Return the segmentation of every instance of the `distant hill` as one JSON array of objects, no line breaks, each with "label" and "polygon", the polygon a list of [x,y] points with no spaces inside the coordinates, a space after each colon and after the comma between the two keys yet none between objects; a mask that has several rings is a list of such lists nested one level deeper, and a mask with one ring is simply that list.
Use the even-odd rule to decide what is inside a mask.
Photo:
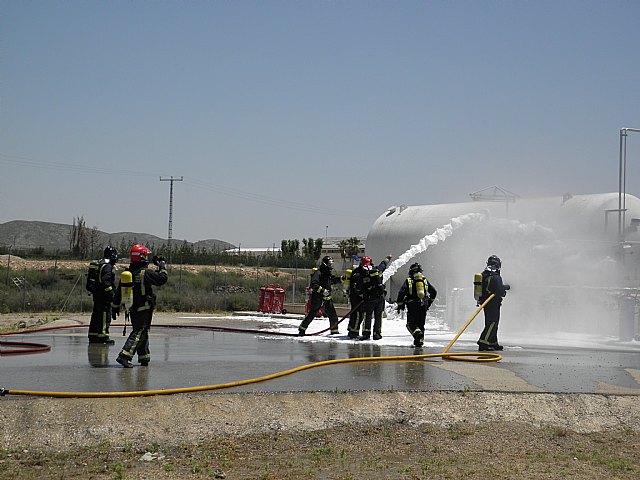
[{"label": "distant hill", "polygon": [[[0,246],[14,246],[18,248],[34,248],[41,247],[48,251],[61,250],[65,251],[69,249],[69,237],[72,225],[48,222],[16,220],[0,224]],[[154,245],[158,247],[167,243],[167,239],[144,233],[128,232],[106,233],[108,232],[97,231],[95,241],[97,250],[108,244],[117,245],[123,242],[129,244],[142,243],[149,246]],[[231,244],[222,240],[210,239],[194,242],[187,242],[197,249],[221,250],[236,248]],[[172,239],[173,244],[181,244],[183,240]]]}]

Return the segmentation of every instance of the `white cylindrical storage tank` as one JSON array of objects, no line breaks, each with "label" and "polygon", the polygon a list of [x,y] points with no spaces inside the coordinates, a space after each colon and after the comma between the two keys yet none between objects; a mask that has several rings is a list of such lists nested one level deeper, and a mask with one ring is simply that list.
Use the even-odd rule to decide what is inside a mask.
[{"label": "white cylindrical storage tank", "polygon": [[[366,243],[366,253],[376,263],[390,253],[396,259],[438,230],[439,235],[429,237],[426,247],[403,265],[388,281],[387,289],[393,301],[411,263],[416,261],[422,264],[426,275],[438,290],[438,304],[446,306],[468,288],[469,305],[464,311],[476,309],[471,290],[474,274],[482,271],[490,254],[498,255],[503,261],[503,279],[513,285],[502,311],[521,309],[519,316],[523,322],[530,322],[544,328],[551,326],[579,330],[585,327],[584,316],[594,314],[575,305],[583,301],[588,305],[589,292],[599,296],[599,307],[591,310],[613,310],[617,309],[614,290],[638,285],[638,268],[625,255],[618,238],[618,193],[525,199],[518,199],[514,202],[473,202],[449,204],[393,207],[381,215],[370,229]],[[629,239],[640,240],[640,236],[629,231],[629,227],[640,223],[640,205],[640,199],[626,195],[626,234]],[[446,315],[455,324],[467,319],[452,318],[451,308]],[[555,312],[561,312],[565,319],[558,324]],[[560,305],[565,300],[569,306]]]}]

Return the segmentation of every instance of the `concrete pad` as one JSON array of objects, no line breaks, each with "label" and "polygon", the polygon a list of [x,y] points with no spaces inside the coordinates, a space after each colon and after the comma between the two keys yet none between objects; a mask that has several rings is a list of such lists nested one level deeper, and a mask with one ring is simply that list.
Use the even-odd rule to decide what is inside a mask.
[{"label": "concrete pad", "polygon": [[[123,344],[122,327],[112,326],[111,333],[117,345],[109,346],[88,344],[85,327],[10,336],[11,340],[51,344],[51,352],[31,355],[0,357],[0,387],[11,390],[81,392],[121,392],[211,386],[257,378],[324,360],[371,357],[376,361],[323,366],[267,381],[217,390],[228,392],[356,391],[497,391],[583,393],[616,392],[640,395],[637,378],[640,371],[640,356],[635,348],[618,350],[529,346],[507,347],[500,363],[471,363],[438,360],[383,361],[386,356],[412,356],[417,353],[440,353],[453,335],[445,331],[429,337],[428,348],[415,351],[401,334],[387,327],[382,341],[352,341],[345,334],[334,336],[302,337],[206,330],[208,319],[176,319],[191,328],[169,328],[154,324],[150,336],[152,359],[148,367],[123,368],[114,361]],[[275,327],[272,321],[256,317],[245,323],[243,319],[217,318],[215,324],[239,327],[294,331],[299,318],[277,320],[291,324]],[[473,347],[462,339],[460,347],[451,351],[473,351]],[[327,325],[321,320],[311,325],[319,330]]]}]

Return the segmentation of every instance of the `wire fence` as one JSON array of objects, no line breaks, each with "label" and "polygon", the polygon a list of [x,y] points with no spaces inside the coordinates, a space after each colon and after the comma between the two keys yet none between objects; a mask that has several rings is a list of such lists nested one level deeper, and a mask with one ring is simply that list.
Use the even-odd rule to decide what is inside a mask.
[{"label": "wire fence", "polygon": [[[215,266],[200,268],[179,265],[169,267],[169,280],[167,284],[157,289],[158,299],[157,310],[164,311],[201,312],[256,310],[261,286],[266,285],[277,285],[285,290],[285,302],[290,303],[304,303],[311,273],[309,269],[279,269],[275,268]],[[36,269],[15,269],[0,265],[0,313],[35,312],[91,312],[93,299],[85,289],[86,270],[51,267]],[[334,298],[339,303],[347,299],[338,287]]]}]

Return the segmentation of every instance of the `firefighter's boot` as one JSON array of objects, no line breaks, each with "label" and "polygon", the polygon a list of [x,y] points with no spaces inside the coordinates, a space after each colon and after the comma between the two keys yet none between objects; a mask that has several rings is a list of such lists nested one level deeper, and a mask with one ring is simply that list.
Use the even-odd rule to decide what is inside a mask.
[{"label": "firefighter's boot", "polygon": [[132,363],[129,359],[122,355],[120,355],[116,358],[116,362],[118,362],[120,364],[125,368],[133,368],[133,364]]}]

